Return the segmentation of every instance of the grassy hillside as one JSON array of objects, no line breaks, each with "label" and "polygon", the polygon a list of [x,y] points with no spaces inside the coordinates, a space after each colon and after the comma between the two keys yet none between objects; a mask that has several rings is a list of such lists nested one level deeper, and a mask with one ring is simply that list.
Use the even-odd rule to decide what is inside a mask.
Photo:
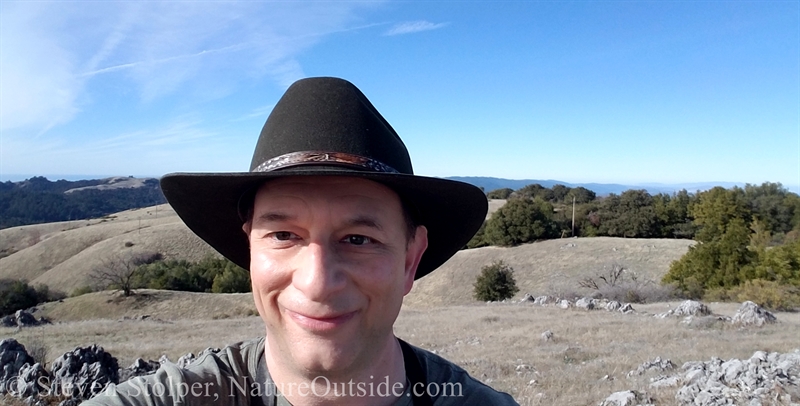
[{"label": "grassy hillside", "polygon": [[36,315],[57,322],[103,319],[117,320],[122,319],[140,319],[144,316],[162,321],[181,320],[213,320],[257,315],[251,293],[223,294],[212,294],[144,289],[137,290],[135,296],[125,297],[119,293],[97,292],[39,305]]},{"label": "grassy hillside", "polygon": [[520,289],[518,298],[529,292],[535,296],[542,295],[565,294],[571,292],[581,293],[577,282],[586,277],[594,277],[616,263],[636,274],[640,282],[651,281],[656,284],[667,271],[671,262],[680,258],[694,242],[686,240],[654,239],[630,239],[605,237],[551,240],[509,248],[487,247],[461,251],[434,272],[418,281],[406,300],[407,304],[426,307],[431,306],[473,304],[472,286],[482,267],[500,259],[514,268],[517,285]]},{"label": "grassy hillside", "polygon": [[5,250],[12,253],[0,259],[0,278],[25,279],[34,284],[42,284],[68,293],[76,288],[92,284],[90,272],[107,258],[119,253],[159,252],[167,259],[199,260],[216,252],[191,232],[167,204],[147,208],[124,211],[101,219],[25,226],[0,230],[0,250]]},{"label": "grassy hillside", "polygon": [[[68,293],[76,288],[92,284],[90,273],[107,258],[118,253],[158,252],[168,259],[199,260],[215,251],[191,233],[167,204],[148,208],[125,211],[102,219],[33,225],[0,230],[0,249],[14,253],[0,259],[0,278],[23,279]],[[515,269],[520,294],[559,294],[578,290],[577,282],[587,276],[594,276],[613,264],[619,264],[638,275],[640,280],[658,281],[667,271],[670,263],[683,255],[692,242],[686,240],[598,238],[588,238],[552,240],[510,248],[487,247],[459,252],[437,271],[419,281],[407,299],[407,303],[418,306],[458,305],[472,303],[472,284],[483,266],[502,259]],[[497,210],[505,201],[492,199],[489,212]]]}]

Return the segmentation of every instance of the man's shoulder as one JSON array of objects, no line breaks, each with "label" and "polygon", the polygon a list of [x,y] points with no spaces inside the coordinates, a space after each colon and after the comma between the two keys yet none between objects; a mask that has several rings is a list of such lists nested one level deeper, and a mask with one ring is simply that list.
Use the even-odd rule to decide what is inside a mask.
[{"label": "man's shoulder", "polygon": [[411,346],[420,362],[421,366],[425,372],[428,385],[427,391],[436,405],[489,404],[502,406],[507,405],[519,405],[508,393],[499,392],[471,376],[466,370],[459,366],[434,353],[412,345]]},{"label": "man's shoulder", "polygon": [[249,340],[234,343],[227,346],[218,351],[207,351],[190,364],[188,368],[190,368],[194,365],[203,365],[206,357],[210,357],[214,358],[216,363],[221,363],[230,367],[238,372],[241,372],[252,375],[246,372],[253,372],[257,369],[257,364],[263,353],[264,349],[265,337],[260,337]]}]

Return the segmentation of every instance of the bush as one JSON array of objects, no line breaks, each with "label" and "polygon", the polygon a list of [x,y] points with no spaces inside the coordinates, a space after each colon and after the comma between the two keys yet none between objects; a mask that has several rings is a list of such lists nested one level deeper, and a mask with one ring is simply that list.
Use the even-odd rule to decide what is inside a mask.
[{"label": "bush", "polygon": [[0,315],[5,315],[12,314],[18,310],[26,309],[38,304],[38,296],[36,290],[24,281],[18,280],[4,280],[0,282]]},{"label": "bush", "polygon": [[175,260],[159,261],[140,267],[136,275],[135,286],[143,288],[198,292],[208,292],[223,293],[250,292],[249,272],[239,267],[226,258],[218,258],[209,256],[199,262],[194,263],[183,260]]},{"label": "bush", "polygon": [[77,297],[86,294],[94,292],[94,289],[90,286],[83,286],[73,290],[70,294],[70,297]]},{"label": "bush", "polygon": [[477,300],[484,301],[499,301],[513,297],[519,290],[513,275],[513,269],[502,261],[498,261],[481,268],[481,273],[474,284],[474,295]]},{"label": "bush", "polygon": [[243,293],[251,291],[251,283],[249,273],[245,270],[239,267],[235,268],[231,267],[225,269],[222,273],[215,276],[212,286],[212,293]]},{"label": "bush", "polygon": [[777,282],[757,279],[755,280],[747,281],[743,284],[729,289],[714,289],[709,291],[704,298],[706,300],[743,302],[748,300],[768,309],[779,311],[788,311],[792,310],[800,305],[800,289],[791,285],[781,284]]},{"label": "bush", "polygon": [[593,290],[592,298],[602,298],[627,303],[651,303],[669,300],[675,298],[676,294],[674,287],[667,285],[660,285],[651,280],[642,280],[633,272],[628,271],[623,265],[615,263],[605,268],[594,277],[586,277],[578,283],[579,287]]},{"label": "bush", "polygon": [[48,351],[48,347],[44,341],[41,337],[35,337],[30,339],[25,347],[30,356],[33,358],[36,363],[40,363],[43,367],[47,365]]},{"label": "bush", "polygon": [[0,316],[12,314],[19,310],[23,310],[35,306],[40,303],[60,299],[64,297],[63,293],[56,291],[50,291],[46,285],[29,286],[27,282],[23,280],[16,280],[6,279],[0,281]]}]

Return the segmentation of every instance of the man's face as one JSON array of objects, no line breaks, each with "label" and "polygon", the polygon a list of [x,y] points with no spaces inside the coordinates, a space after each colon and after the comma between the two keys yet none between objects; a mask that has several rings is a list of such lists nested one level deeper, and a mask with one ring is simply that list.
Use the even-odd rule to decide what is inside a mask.
[{"label": "man's face", "polygon": [[395,192],[379,183],[358,178],[338,177],[289,177],[267,182],[255,195],[252,220],[243,226],[250,240],[252,287],[256,306],[266,325],[269,351],[286,365],[311,374],[337,371],[347,373],[368,366],[393,337],[393,324],[399,312],[403,297],[412,287],[417,265],[427,245],[427,230],[418,226],[415,236],[409,240],[400,201]]}]

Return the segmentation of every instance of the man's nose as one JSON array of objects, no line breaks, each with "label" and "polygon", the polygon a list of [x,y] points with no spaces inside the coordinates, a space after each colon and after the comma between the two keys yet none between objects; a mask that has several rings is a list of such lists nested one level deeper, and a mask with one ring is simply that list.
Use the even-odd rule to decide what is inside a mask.
[{"label": "man's nose", "polygon": [[346,285],[346,276],[341,269],[341,262],[338,258],[335,248],[325,243],[312,243],[304,248],[304,258],[294,273],[292,282],[295,288],[301,291],[310,301],[323,302],[331,295],[341,290]]}]

